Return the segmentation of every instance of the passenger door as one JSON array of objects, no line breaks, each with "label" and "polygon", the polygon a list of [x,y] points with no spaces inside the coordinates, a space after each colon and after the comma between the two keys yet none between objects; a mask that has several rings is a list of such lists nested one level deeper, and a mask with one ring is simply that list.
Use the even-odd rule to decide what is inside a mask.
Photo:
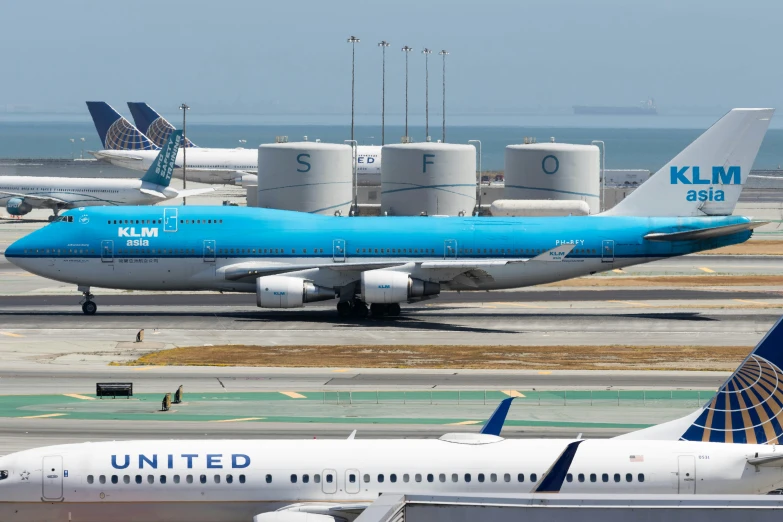
[{"label": "passenger door", "polygon": [[360,492],[360,474],[358,470],[354,469],[350,469],[345,471],[345,489],[346,493],[352,494],[356,494]]},{"label": "passenger door", "polygon": [[337,492],[337,474],[335,470],[327,469],[323,470],[322,477],[322,489],[323,493],[329,494],[333,494]]},{"label": "passenger door", "polygon": [[107,263],[113,263],[114,257],[113,259],[114,249],[114,244],[113,240],[101,240],[101,258],[102,262]]},{"label": "passenger door", "polygon": [[334,239],[333,242],[333,262],[345,262],[346,257],[345,246],[345,240],[341,239]]},{"label": "passenger door", "polygon": [[683,494],[695,494],[696,477],[695,462],[695,457],[691,455],[683,455],[678,457],[678,493]]},{"label": "passenger door", "polygon": [[203,245],[203,258],[204,262],[216,262],[216,240],[204,240]]},{"label": "passenger door", "polygon": [[614,240],[602,240],[601,256],[602,262],[614,262]]},{"label": "passenger door", "polygon": [[457,241],[453,239],[449,239],[444,241],[444,259],[457,259]]},{"label": "passenger door", "polygon": [[178,208],[164,208],[163,223],[163,232],[177,232],[178,228]]},{"label": "passenger door", "polygon": [[42,497],[46,500],[57,500],[63,498],[63,465],[61,456],[44,456],[42,466]]}]

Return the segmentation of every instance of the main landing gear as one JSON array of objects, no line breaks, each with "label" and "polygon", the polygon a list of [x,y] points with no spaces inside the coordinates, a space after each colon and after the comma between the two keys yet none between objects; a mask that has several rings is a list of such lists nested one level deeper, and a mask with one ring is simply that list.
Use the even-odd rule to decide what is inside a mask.
[{"label": "main landing gear", "polygon": [[352,316],[361,319],[367,318],[370,315],[375,318],[386,316],[395,317],[401,315],[401,308],[398,303],[386,304],[374,303],[369,306],[358,298],[351,301],[342,301],[337,304],[337,310],[339,317],[344,318]]},{"label": "main landing gear", "polygon": [[82,306],[82,310],[84,314],[89,315],[94,315],[97,310],[97,304],[93,301],[94,295],[90,291],[90,287],[78,287],[81,292],[82,290],[83,298],[80,302]]}]

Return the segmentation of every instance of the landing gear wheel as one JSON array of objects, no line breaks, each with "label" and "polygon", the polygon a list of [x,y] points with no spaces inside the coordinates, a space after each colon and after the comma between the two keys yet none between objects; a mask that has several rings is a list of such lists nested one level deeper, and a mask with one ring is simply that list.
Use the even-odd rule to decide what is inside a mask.
[{"label": "landing gear wheel", "polygon": [[401,308],[399,304],[397,303],[392,303],[387,306],[387,312],[386,310],[387,315],[394,317],[399,316],[401,313]]},{"label": "landing gear wheel", "polygon": [[387,305],[378,303],[374,303],[370,305],[370,312],[373,317],[380,317],[384,316],[387,312]]},{"label": "landing gear wheel", "polygon": [[363,319],[367,317],[369,312],[366,304],[362,301],[356,300],[353,306],[353,312],[354,316],[358,318]]},{"label": "landing gear wheel", "polygon": [[97,310],[97,306],[93,301],[89,300],[82,304],[82,309],[84,314],[89,315],[93,315],[95,314]]},{"label": "landing gear wheel", "polygon": [[350,316],[352,311],[352,307],[350,302],[346,301],[342,301],[337,304],[337,311],[339,317],[344,318]]}]

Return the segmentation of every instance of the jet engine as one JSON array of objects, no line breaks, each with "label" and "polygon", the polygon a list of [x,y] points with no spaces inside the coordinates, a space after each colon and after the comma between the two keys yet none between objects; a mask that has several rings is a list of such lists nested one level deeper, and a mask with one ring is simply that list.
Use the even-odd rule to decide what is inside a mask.
[{"label": "jet engine", "polygon": [[413,278],[408,274],[401,272],[378,270],[362,272],[361,283],[361,299],[367,303],[374,304],[387,304],[404,302],[412,298],[436,295],[440,293],[440,284],[428,282]]},{"label": "jet engine", "polygon": [[9,215],[15,216],[19,216],[24,215],[29,213],[33,208],[30,204],[24,201],[24,198],[19,197],[15,197],[8,200],[7,205],[7,211]]},{"label": "jet engine", "polygon": [[300,278],[276,275],[261,277],[256,280],[257,307],[266,308],[291,308],[302,307],[304,303],[333,299],[337,296],[333,289],[317,286],[310,282]]}]

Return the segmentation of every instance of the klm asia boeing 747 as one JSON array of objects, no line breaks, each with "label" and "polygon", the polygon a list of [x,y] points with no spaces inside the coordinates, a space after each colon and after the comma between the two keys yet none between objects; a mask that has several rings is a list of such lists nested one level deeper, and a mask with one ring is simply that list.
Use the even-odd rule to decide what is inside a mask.
[{"label": "klm asia boeing 747", "polygon": [[4,254],[12,263],[41,276],[77,285],[84,295],[83,311],[90,315],[97,310],[90,287],[154,290],[255,292],[260,308],[294,308],[309,302],[339,298],[338,309],[341,315],[368,313],[398,315],[401,303],[433,298],[443,290],[493,290],[541,284],[744,242],[758,224],[745,217],[731,215],[774,112],[770,109],[736,109],[731,111],[616,207],[599,215],[537,218],[333,217],[255,208],[192,207],[182,208],[96,208],[72,210],[62,219],[13,243]]}]

